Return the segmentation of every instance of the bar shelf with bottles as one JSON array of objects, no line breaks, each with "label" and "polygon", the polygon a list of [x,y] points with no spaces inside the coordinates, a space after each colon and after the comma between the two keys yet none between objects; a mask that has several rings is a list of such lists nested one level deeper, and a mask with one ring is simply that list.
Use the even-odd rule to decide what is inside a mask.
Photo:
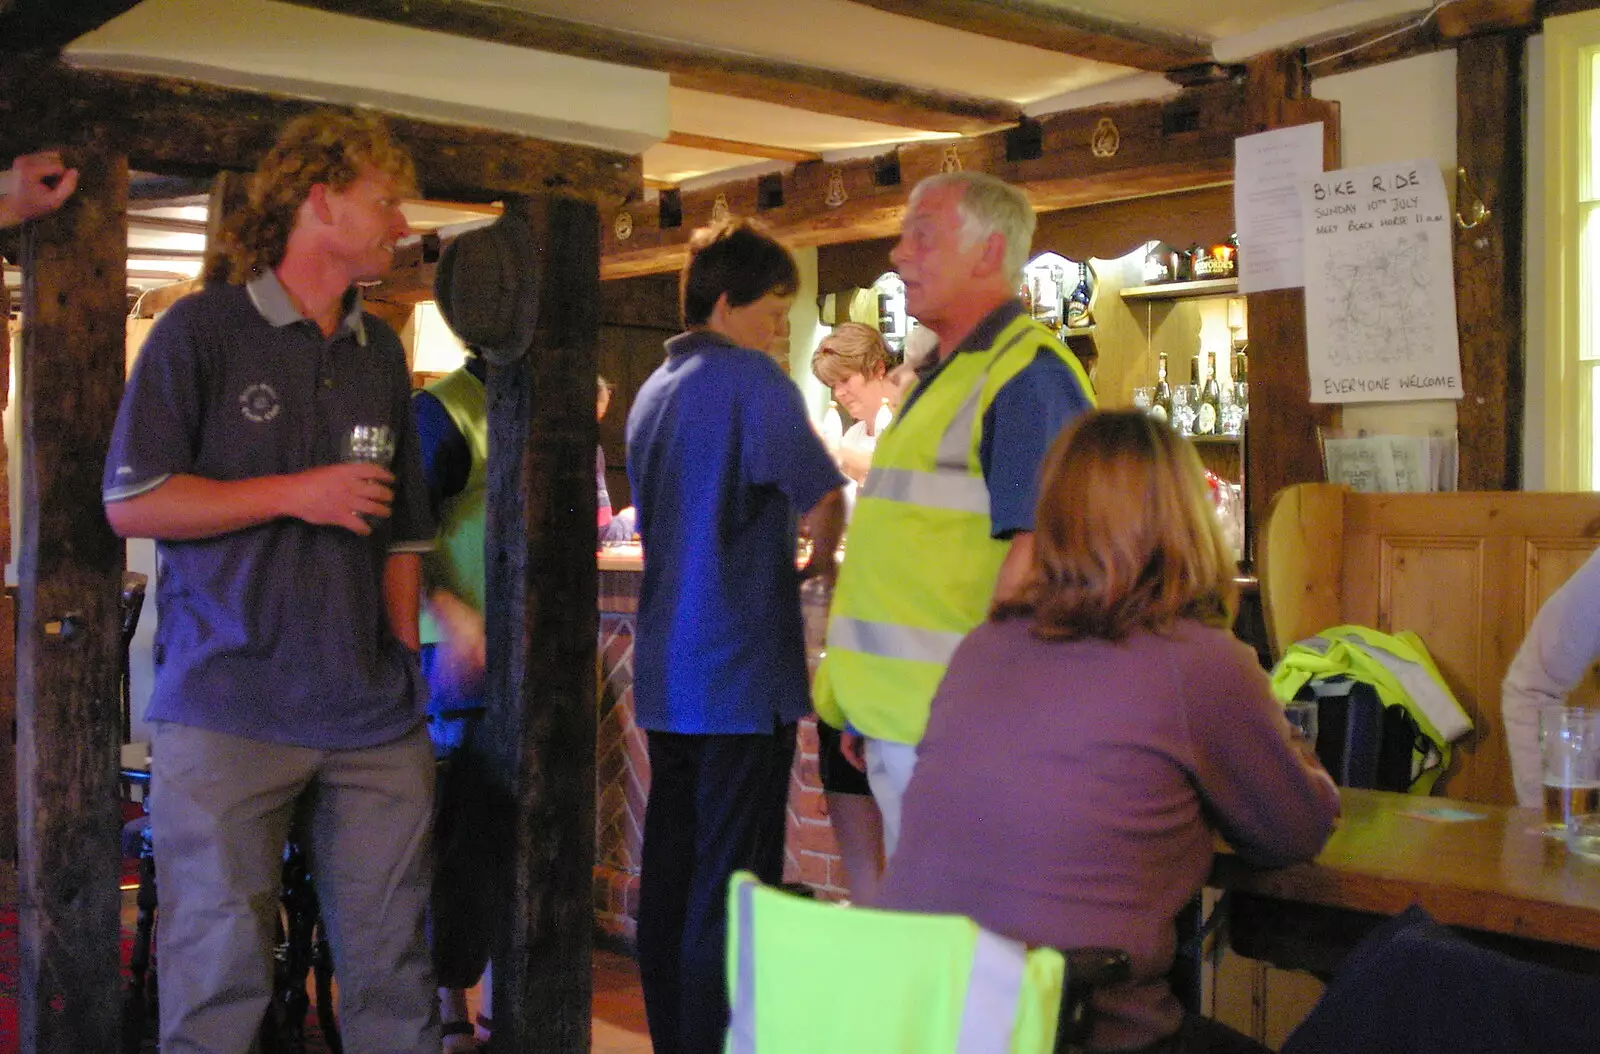
[{"label": "bar shelf with bottles", "polygon": [[[1211,246],[1177,250],[1160,241],[1147,243],[1135,279],[1118,291],[1144,337],[1147,364],[1154,357],[1154,385],[1136,380],[1131,392],[1133,405],[1163,419],[1195,445],[1201,461],[1212,475],[1214,498],[1229,529],[1230,541],[1244,553],[1243,494],[1246,425],[1249,393],[1245,300],[1237,294],[1237,246],[1230,240]],[[1181,378],[1173,368],[1188,358],[1188,374]]]},{"label": "bar shelf with bottles", "polygon": [[1054,252],[1044,252],[1025,265],[1019,295],[1024,307],[1034,319],[1052,330],[1077,357],[1093,380],[1099,356],[1094,311],[1100,284],[1089,261],[1073,261]]}]

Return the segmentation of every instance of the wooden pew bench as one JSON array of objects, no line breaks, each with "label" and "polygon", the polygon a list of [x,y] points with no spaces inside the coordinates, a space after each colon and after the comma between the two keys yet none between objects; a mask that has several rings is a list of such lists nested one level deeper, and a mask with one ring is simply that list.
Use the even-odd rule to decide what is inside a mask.
[{"label": "wooden pew bench", "polygon": [[[1452,766],[1433,793],[1459,799],[1515,805],[1500,706],[1502,678],[1540,604],[1582,564],[1600,541],[1600,494],[1528,492],[1471,492],[1424,494],[1362,494],[1331,484],[1300,484],[1276,495],[1257,549],[1258,573],[1270,645],[1276,659],[1286,646],[1336,624],[1358,624],[1389,632],[1412,630],[1423,640],[1475,728],[1458,743]],[[1593,675],[1575,694],[1574,702],[1594,702],[1599,695]]]}]

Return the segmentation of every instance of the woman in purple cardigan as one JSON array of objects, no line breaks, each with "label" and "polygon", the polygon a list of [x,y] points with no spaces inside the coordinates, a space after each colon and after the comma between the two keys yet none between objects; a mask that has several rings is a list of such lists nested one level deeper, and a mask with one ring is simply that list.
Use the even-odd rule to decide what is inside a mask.
[{"label": "woman in purple cardigan", "polygon": [[1175,918],[1208,876],[1216,831],[1254,862],[1273,867],[1313,857],[1331,833],[1338,811],[1338,791],[1312,755],[1291,745],[1288,725],[1251,650],[1228,633],[1234,565],[1220,537],[1195,450],[1163,424],[1136,411],[1089,414],[1061,435],[1045,463],[1030,579],[960,644],[937,695],[905,805],[903,836],[886,872],[876,907],[968,915],[989,930],[1039,946],[1119,946],[1133,959],[1129,982],[1096,991],[1091,1051],[1167,1051],[1204,1049],[1164,979],[1175,955]]}]

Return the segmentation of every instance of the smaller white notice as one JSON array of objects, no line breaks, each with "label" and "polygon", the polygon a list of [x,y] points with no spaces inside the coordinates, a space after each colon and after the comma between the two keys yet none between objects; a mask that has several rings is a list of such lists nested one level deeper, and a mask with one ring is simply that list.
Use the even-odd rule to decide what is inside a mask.
[{"label": "smaller white notice", "polygon": [[1304,285],[1303,229],[1299,189],[1304,182],[1323,172],[1323,124],[1319,122],[1268,131],[1235,139],[1234,211],[1240,245],[1239,264],[1240,292],[1247,293]]},{"label": "smaller white notice", "polygon": [[1301,188],[1305,234],[1307,344],[1312,403],[1332,403],[1458,399],[1462,397],[1453,276],[1451,216],[1437,162],[1420,160],[1340,170],[1307,181]]}]

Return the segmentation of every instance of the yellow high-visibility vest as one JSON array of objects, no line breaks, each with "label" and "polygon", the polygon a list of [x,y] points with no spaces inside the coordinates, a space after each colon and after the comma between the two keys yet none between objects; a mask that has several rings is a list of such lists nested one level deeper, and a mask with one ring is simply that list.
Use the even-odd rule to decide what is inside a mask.
[{"label": "yellow high-visibility vest", "polygon": [[727,971],[731,1014],[724,1054],[883,1054],[902,1050],[919,1054],[1048,1054],[1054,1048],[1066,965],[1057,949],[1033,948],[984,930],[967,917],[854,908],[806,899],[763,885],[743,870],[731,876],[728,907]]},{"label": "yellow high-visibility vest", "polygon": [[[485,605],[485,542],[488,436],[486,391],[483,383],[464,366],[429,384],[425,389],[437,399],[465,439],[471,454],[471,468],[463,489],[442,503],[437,548],[423,555],[425,583],[450,592],[480,612]],[[443,641],[443,631],[424,604],[419,616],[420,641],[425,645]]]},{"label": "yellow high-visibility vest", "polygon": [[915,745],[922,737],[933,695],[957,645],[986,615],[1009,542],[992,538],[989,494],[979,455],[985,413],[1001,389],[1047,348],[1069,366],[1091,405],[1094,391],[1078,359],[1045,328],[1022,314],[1002,328],[988,349],[957,352],[908,409],[879,436],[869,475],[858,497],[847,538],[847,553],[834,595],[825,653],[814,682],[814,706],[821,717],[836,728],[848,725],[872,738]]}]

